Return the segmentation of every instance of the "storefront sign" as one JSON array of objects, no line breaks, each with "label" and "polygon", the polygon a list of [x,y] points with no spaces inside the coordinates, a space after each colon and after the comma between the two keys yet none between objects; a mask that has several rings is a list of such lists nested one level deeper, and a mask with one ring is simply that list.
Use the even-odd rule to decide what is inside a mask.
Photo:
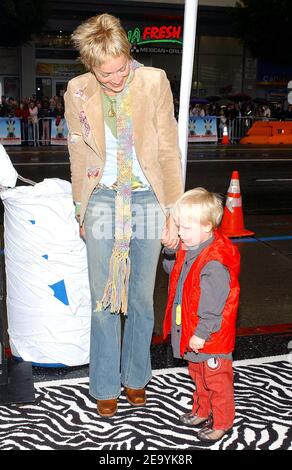
[{"label": "storefront sign", "polygon": [[67,145],[67,141],[68,131],[67,124],[65,119],[60,119],[56,118],[51,121],[51,144],[54,145]]},{"label": "storefront sign", "polygon": [[164,26],[148,26],[143,29],[143,28],[136,27],[132,30],[128,30],[128,39],[132,45],[142,45],[152,43],[174,43],[182,45],[182,39],[181,41],[182,33],[182,26],[166,25],[168,26],[162,25]]},{"label": "storefront sign", "polygon": [[276,64],[262,60],[258,60],[258,64],[257,83],[258,86],[273,87],[286,87],[288,82],[292,79],[292,65],[282,65]]},{"label": "storefront sign", "polygon": [[0,142],[4,145],[21,145],[21,120],[18,118],[0,118]]},{"label": "storefront sign", "polygon": [[158,47],[152,47],[138,46],[134,45],[133,47],[132,45],[131,52],[134,53],[146,53],[157,54],[155,53],[164,54],[182,54],[182,49],[178,48],[174,48]]},{"label": "storefront sign", "polygon": [[203,118],[199,117],[193,117],[193,116],[189,118],[189,135],[188,142],[218,142],[217,128],[217,124],[216,117],[207,117]]}]

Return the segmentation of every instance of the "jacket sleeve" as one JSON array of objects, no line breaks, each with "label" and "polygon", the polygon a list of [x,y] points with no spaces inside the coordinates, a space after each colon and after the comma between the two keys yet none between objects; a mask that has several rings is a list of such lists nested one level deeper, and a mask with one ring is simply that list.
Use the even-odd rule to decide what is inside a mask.
[{"label": "jacket sleeve", "polygon": [[72,184],[73,200],[77,202],[81,201],[81,197],[84,178],[86,171],[86,160],[87,146],[83,139],[79,115],[79,111],[76,104],[73,99],[73,93],[70,82],[69,82],[67,90],[64,96],[65,106],[65,117],[68,128],[68,147],[70,159],[71,176]]},{"label": "jacket sleeve", "polygon": [[161,174],[163,179],[163,184],[168,187],[168,199],[165,203],[167,208],[171,207],[183,193],[183,185],[181,159],[181,154],[179,149],[177,123],[174,114],[173,98],[169,82],[164,71],[162,73],[160,87],[160,93],[157,105],[157,127],[159,146],[158,155],[160,166],[162,170]]},{"label": "jacket sleeve", "polygon": [[200,338],[208,340],[211,334],[219,331],[221,327],[223,310],[230,291],[230,276],[227,268],[217,261],[210,261],[204,268],[202,272],[200,281],[201,293],[198,311],[199,321],[196,330],[194,334]]}]

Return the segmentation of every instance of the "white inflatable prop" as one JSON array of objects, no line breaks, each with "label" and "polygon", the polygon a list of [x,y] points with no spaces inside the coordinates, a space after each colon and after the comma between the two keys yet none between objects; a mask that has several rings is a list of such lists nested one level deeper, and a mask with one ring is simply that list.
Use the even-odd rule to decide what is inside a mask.
[{"label": "white inflatable prop", "polygon": [[0,187],[15,187],[16,181],[18,176],[16,171],[14,168],[6,151],[2,144],[0,144]]},{"label": "white inflatable prop", "polygon": [[[14,355],[35,364],[76,366],[89,363],[89,343],[91,308],[85,243],[79,238],[79,228],[74,216],[74,207],[72,199],[70,182],[58,179],[46,179],[34,186],[22,186],[2,192],[1,196],[5,209],[4,222],[5,236],[5,256],[7,283],[7,307],[10,343]],[[4,183],[13,184],[12,179]]]}]

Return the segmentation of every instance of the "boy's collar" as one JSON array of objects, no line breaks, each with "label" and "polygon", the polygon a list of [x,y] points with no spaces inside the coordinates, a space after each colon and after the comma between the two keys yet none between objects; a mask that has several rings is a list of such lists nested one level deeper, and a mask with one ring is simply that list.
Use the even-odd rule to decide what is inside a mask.
[{"label": "boy's collar", "polygon": [[214,239],[214,233],[210,238],[203,242],[197,245],[190,247],[185,247],[185,250],[188,251],[196,251],[200,249],[202,249],[209,245]]}]

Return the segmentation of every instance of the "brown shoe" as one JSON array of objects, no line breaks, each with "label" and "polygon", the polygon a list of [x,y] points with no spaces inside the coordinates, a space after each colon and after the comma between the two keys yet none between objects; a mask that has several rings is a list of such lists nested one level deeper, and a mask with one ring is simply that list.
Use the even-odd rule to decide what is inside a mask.
[{"label": "brown shoe", "polygon": [[145,389],[133,389],[125,387],[125,389],[126,397],[129,403],[134,406],[142,406],[146,404],[146,396]]},{"label": "brown shoe", "polygon": [[115,415],[117,411],[117,400],[115,397],[114,399],[102,400],[97,400],[97,410],[100,416],[103,417],[111,417]]}]

